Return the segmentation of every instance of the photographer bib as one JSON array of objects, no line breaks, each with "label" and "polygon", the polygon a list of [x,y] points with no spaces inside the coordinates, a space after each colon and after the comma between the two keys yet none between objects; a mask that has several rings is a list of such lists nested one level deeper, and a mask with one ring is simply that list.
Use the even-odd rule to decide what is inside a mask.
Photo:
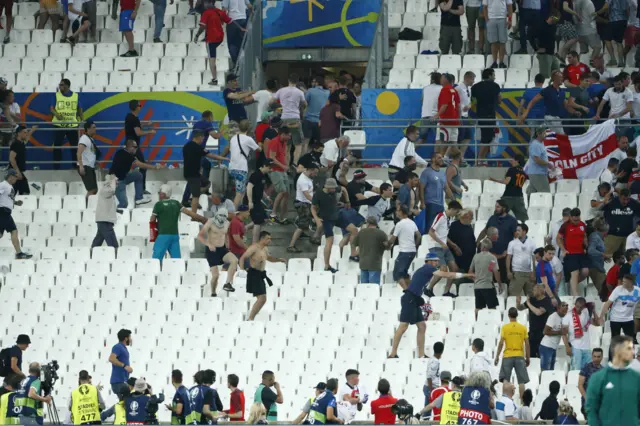
[{"label": "photographer bib", "polygon": [[100,413],[98,395],[97,389],[93,385],[87,384],[82,384],[72,392],[72,406],[71,410],[72,414],[72,419],[75,425],[79,425],[92,423],[100,421]]}]

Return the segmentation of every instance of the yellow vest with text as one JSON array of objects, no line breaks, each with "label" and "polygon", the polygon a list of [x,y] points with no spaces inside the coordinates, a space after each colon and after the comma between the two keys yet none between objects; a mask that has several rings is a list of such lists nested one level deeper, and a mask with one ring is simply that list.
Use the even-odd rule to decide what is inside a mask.
[{"label": "yellow vest with text", "polygon": [[443,398],[440,416],[440,425],[454,425],[458,424],[458,414],[460,410],[461,391],[449,391],[443,395]]},{"label": "yellow vest with text", "polygon": [[72,408],[71,406],[72,419],[75,425],[80,425],[93,422],[100,421],[100,409],[97,389],[93,385],[87,384],[82,384],[72,392]]},{"label": "yellow vest with text", "polygon": [[114,425],[124,425],[127,423],[126,420],[126,411],[124,407],[124,403],[125,402],[121,401],[117,403],[116,403],[114,407],[115,414]]},{"label": "yellow vest with text", "polygon": [[62,115],[63,119],[59,120],[54,114],[52,121],[56,127],[67,127],[74,128],[79,126],[76,124],[60,124],[60,122],[74,122],[78,121],[77,117],[78,109],[78,92],[73,92],[71,96],[65,96],[60,92],[56,92],[56,100],[55,109],[58,114]]}]

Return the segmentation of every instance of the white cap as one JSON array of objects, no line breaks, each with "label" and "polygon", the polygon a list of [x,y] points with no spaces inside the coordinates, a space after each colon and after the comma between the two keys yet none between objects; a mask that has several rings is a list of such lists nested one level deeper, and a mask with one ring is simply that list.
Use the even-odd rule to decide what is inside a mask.
[{"label": "white cap", "polygon": [[165,184],[161,186],[159,191],[160,193],[164,193],[168,198],[170,198],[172,194],[172,190],[171,186]]}]

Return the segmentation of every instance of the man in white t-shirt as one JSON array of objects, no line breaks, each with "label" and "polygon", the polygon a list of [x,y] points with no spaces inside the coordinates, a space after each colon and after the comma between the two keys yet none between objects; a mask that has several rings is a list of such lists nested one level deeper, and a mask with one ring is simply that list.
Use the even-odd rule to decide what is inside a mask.
[{"label": "man in white t-shirt", "polygon": [[614,76],[614,87],[608,89],[605,93],[598,107],[595,119],[600,121],[600,115],[606,101],[609,102],[610,106],[609,119],[614,118],[630,118],[633,105],[633,95],[630,90],[625,88],[623,83],[624,79],[621,75]]},{"label": "man in white t-shirt", "polygon": [[398,282],[401,287],[406,290],[410,281],[409,270],[417,252],[417,247],[420,243],[421,239],[421,235],[414,221],[409,218],[410,211],[406,205],[399,205],[396,209],[396,214],[399,219],[389,239],[389,246],[393,247],[394,243],[398,240],[398,247],[394,250],[399,250],[394,264],[393,275],[393,279]]},{"label": "man in white t-shirt", "polygon": [[[292,133],[292,137],[291,142],[294,147],[294,154],[293,163],[297,164],[303,149],[306,153],[306,147],[303,147],[303,137],[301,119],[301,114],[307,105],[304,93],[297,86],[299,79],[298,74],[290,74],[288,81],[288,86],[279,89],[269,102],[274,103],[279,101],[282,106],[283,110],[281,117],[283,121],[283,125],[289,127]],[[287,166],[290,162],[289,151],[287,148]]]},{"label": "man in white t-shirt", "polygon": [[631,336],[635,338],[634,312],[636,305],[640,300],[640,288],[634,285],[635,280],[633,275],[625,275],[622,280],[622,285],[615,288],[609,297],[609,300],[603,305],[600,317],[604,320],[607,311],[611,309],[609,317],[611,332],[612,337],[619,336],[622,330],[626,336]]},{"label": "man in white t-shirt", "polygon": [[556,357],[556,353],[562,336],[567,333],[567,329],[563,327],[563,319],[568,311],[568,304],[565,302],[561,302],[558,306],[556,312],[552,313],[548,318],[543,331],[544,335],[541,341],[539,349],[540,359],[540,366],[542,371],[553,370],[555,365]]},{"label": "man in white t-shirt", "polygon": [[517,226],[514,240],[509,242],[507,250],[506,264],[508,277],[510,281],[508,287],[508,296],[521,296],[523,291],[527,298],[531,293],[536,282],[536,278],[534,269],[535,265],[535,257],[534,252],[537,248],[536,244],[533,240],[527,236],[529,227],[523,223]]},{"label": "man in white t-shirt", "polygon": [[633,232],[627,237],[625,250],[634,249],[640,250],[640,222],[637,226],[635,231]]},{"label": "man in white t-shirt", "polygon": [[98,150],[94,139],[96,134],[96,126],[94,122],[89,120],[84,123],[85,132],[79,139],[77,154],[78,170],[86,190],[86,198],[97,193],[98,190],[96,172],[96,163]]},{"label": "man in white t-shirt", "polygon": [[517,420],[518,407],[513,400],[515,392],[515,387],[512,383],[505,381],[502,388],[503,395],[496,400],[495,407],[497,420],[502,421],[506,421]]},{"label": "man in white t-shirt", "polygon": [[320,160],[322,166],[331,169],[339,162],[348,157],[349,154],[348,149],[350,142],[350,138],[347,136],[342,136],[335,139],[325,142],[323,151]]},{"label": "man in white t-shirt", "polygon": [[236,192],[234,200],[234,207],[238,207],[245,195],[248,177],[248,160],[253,151],[261,150],[260,146],[255,141],[255,140],[247,135],[250,128],[250,122],[247,120],[243,120],[238,123],[239,133],[231,138],[227,147],[222,155],[223,157],[230,153],[229,170],[229,175],[235,182],[235,188]]},{"label": "man in white t-shirt", "polygon": [[[293,253],[299,253],[302,251],[295,246],[297,241],[304,231],[309,231],[311,223],[313,219],[311,211],[314,185],[313,180],[317,175],[318,171],[317,165],[311,164],[300,175],[296,183],[296,197],[294,205],[297,213],[297,217],[294,223],[296,228],[286,252]],[[318,241],[322,229],[318,228],[312,240]]]},{"label": "man in white t-shirt", "polygon": [[71,28],[72,35],[67,38],[67,40],[73,47],[78,41],[79,34],[86,32],[90,28],[92,24],[89,20],[89,15],[82,11],[82,6],[85,0],[74,0],[68,2],[68,14],[67,14]]},{"label": "man in white t-shirt", "polygon": [[433,71],[431,74],[430,84],[423,88],[421,116],[422,117],[421,126],[424,128],[420,138],[424,141],[429,142],[428,137],[430,132],[436,133],[434,123],[431,118],[436,115],[438,111],[438,100],[442,87],[440,83],[441,81],[441,73]]},{"label": "man in white t-shirt", "polygon": [[359,384],[359,377],[360,373],[354,369],[348,369],[345,374],[346,378],[346,382],[341,385],[336,396],[336,400],[339,402],[344,402],[351,414],[351,418],[355,417],[357,411],[362,411],[363,406],[368,400],[368,395],[366,391],[362,390]]},{"label": "man in white t-shirt", "polygon": [[587,303],[584,297],[578,297],[575,302],[574,308],[563,319],[563,327],[567,329],[567,334],[562,336],[565,344],[567,355],[571,356],[571,370],[580,370],[591,361],[591,344],[589,330],[590,325],[599,326],[599,318],[595,312],[592,319],[591,314],[587,308]]},{"label": "man in white t-shirt", "polygon": [[[426,240],[430,252],[436,254],[440,261],[440,269],[444,271],[449,270],[449,272],[458,272],[459,268],[455,261],[452,251],[456,251],[458,255],[462,253],[460,247],[448,239],[450,224],[462,209],[461,203],[452,200],[445,211],[437,214],[429,230]],[[453,283],[453,279],[448,279],[443,296],[452,297],[456,296],[449,291]],[[428,289],[432,291],[433,287],[439,282],[440,278],[436,278],[429,284]],[[432,297],[432,293],[428,295]]]},{"label": "man in white t-shirt", "polygon": [[8,169],[5,173],[5,180],[0,183],[0,238],[4,235],[5,231],[9,233],[11,237],[11,241],[16,253],[15,259],[31,259],[32,255],[22,251],[20,244],[20,240],[17,227],[12,217],[12,212],[14,205],[18,206],[22,206],[22,201],[15,201],[15,191],[14,186],[18,179],[18,172],[14,169]]},{"label": "man in white t-shirt", "polygon": [[270,101],[273,97],[277,89],[277,83],[275,79],[271,79],[266,81],[266,89],[260,90],[254,93],[252,97],[257,104],[256,124],[259,124],[261,122],[263,113],[268,110],[269,105]]}]

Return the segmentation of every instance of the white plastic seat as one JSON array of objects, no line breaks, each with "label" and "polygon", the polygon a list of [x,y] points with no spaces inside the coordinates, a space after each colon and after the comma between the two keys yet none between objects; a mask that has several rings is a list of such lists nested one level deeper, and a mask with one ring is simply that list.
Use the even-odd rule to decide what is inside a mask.
[{"label": "white plastic seat", "polygon": [[36,223],[49,224],[53,224],[57,222],[57,210],[43,209],[41,210],[37,210],[33,212],[33,222]]},{"label": "white plastic seat", "polygon": [[[92,44],[86,43],[82,43],[74,46],[73,49],[73,58],[84,58],[91,59],[95,57],[96,55],[96,45]],[[101,46],[100,43],[97,46]],[[101,45],[106,47],[107,45]],[[102,48],[105,49],[105,47]]]},{"label": "white plastic seat", "polygon": [[16,84],[21,86],[28,87],[36,87],[39,83],[39,76],[38,72],[24,72],[24,71],[17,74],[17,79]]},{"label": "white plastic seat", "polygon": [[87,86],[104,89],[104,87],[108,85],[108,72],[94,72],[92,71],[87,74],[85,90]]},{"label": "white plastic seat", "polygon": [[396,68],[390,70],[389,75],[389,82],[405,83],[407,84],[411,82],[412,75],[412,71],[407,69],[394,69]]},{"label": "white plastic seat", "polygon": [[177,85],[179,80],[178,77],[178,73],[176,72],[169,72],[161,71],[157,73],[157,81],[163,85],[168,86],[173,86]]},{"label": "white plastic seat", "polygon": [[137,58],[127,58],[117,57],[114,62],[114,70],[121,71],[137,71]]},{"label": "white plastic seat", "polygon": [[403,54],[414,55],[414,56],[418,55],[418,43],[415,41],[405,41],[401,40],[397,42],[396,50],[396,54]]},{"label": "white plastic seat", "polygon": [[132,79],[132,73],[128,72],[123,72],[115,71],[110,73],[109,80],[109,85],[127,86],[131,85]]},{"label": "white plastic seat", "polygon": [[83,87],[85,84],[85,72],[73,72],[65,71],[62,76],[65,78],[69,79],[71,81],[74,88]]},{"label": "white plastic seat", "polygon": [[[90,59],[85,57],[73,57],[68,59],[68,69],[73,70],[72,72],[78,73],[83,72],[81,73],[86,73],[90,71],[91,67],[90,66]],[[68,74],[67,72],[64,74]]]},{"label": "white plastic seat", "polygon": [[514,54],[509,56],[509,62],[510,60],[509,67],[516,68],[528,70],[532,68],[531,56],[527,54]]},{"label": "white plastic seat", "polygon": [[18,58],[23,59],[26,55],[26,45],[22,44],[12,43],[4,45],[4,52],[3,56],[11,58]]},{"label": "white plastic seat", "polygon": [[567,207],[572,208],[577,207],[576,193],[556,193],[554,197],[554,206],[563,208]]},{"label": "white plastic seat", "polygon": [[[41,43],[48,44],[52,44],[54,41],[52,30],[46,29],[40,30],[37,29],[29,31],[19,31],[16,38],[15,37],[16,42],[30,43],[31,41]],[[14,39],[14,33],[12,30],[12,39]],[[24,34],[18,34],[22,32]],[[22,42],[20,36],[22,36]]]},{"label": "white plastic seat", "polygon": [[440,68],[447,68],[458,69],[462,67],[462,61],[460,55],[450,54],[445,55],[441,55],[440,60]]},{"label": "white plastic seat", "polygon": [[144,43],[142,47],[142,56],[149,58],[162,58],[164,55],[164,45],[159,43]]},{"label": "white plastic seat", "polygon": [[31,16],[14,16],[13,21],[14,29],[19,30],[35,30],[35,19]]},{"label": "white plastic seat", "polygon": [[[550,211],[548,207],[544,206],[530,206],[527,211],[530,220],[536,220],[549,221],[549,213]],[[534,195],[536,194],[531,194]]]},{"label": "white plastic seat", "polygon": [[170,57],[175,57],[182,58],[187,56],[187,44],[183,43],[177,43],[171,42],[166,44],[165,52],[165,56]]},{"label": "white plastic seat", "polygon": [[62,207],[62,200],[61,196],[57,195],[53,195],[49,196],[46,195],[39,198],[39,209],[60,210]]}]

